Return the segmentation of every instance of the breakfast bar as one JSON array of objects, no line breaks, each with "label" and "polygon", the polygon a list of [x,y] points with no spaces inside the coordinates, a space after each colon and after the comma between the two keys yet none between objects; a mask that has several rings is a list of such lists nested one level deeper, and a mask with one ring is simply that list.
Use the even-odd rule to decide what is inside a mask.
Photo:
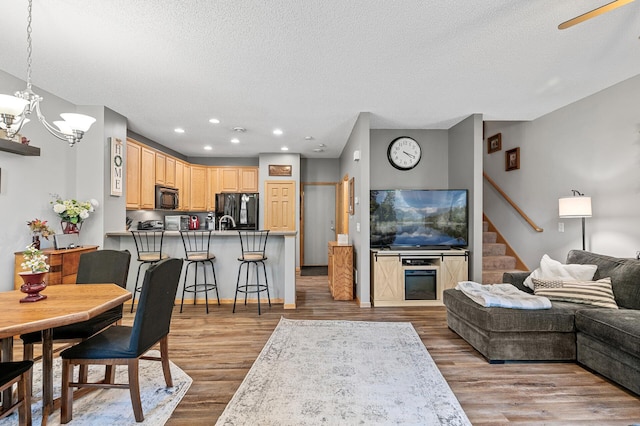
[{"label": "breakfast bar", "polygon": [[[270,231],[266,247],[266,255],[268,259],[265,263],[268,277],[271,301],[277,303],[283,303],[285,309],[296,309],[295,272],[295,245],[296,231]],[[237,231],[212,231],[210,251],[217,257],[214,262],[218,287],[218,294],[222,303],[233,303],[239,264],[238,258],[241,254],[240,238]],[[106,249],[129,250],[132,254],[131,267],[128,278],[127,287],[130,291],[134,290],[138,263],[136,259],[136,249],[131,232],[107,232],[104,245]],[[163,252],[171,257],[185,258],[183,243],[179,231],[164,231]],[[183,276],[178,287],[177,297],[182,296]],[[189,297],[189,303],[193,303],[193,295],[187,294],[185,298],[185,305]],[[204,297],[201,293],[197,301]],[[212,291],[209,297],[215,297]],[[250,303],[252,298],[249,294]]]}]

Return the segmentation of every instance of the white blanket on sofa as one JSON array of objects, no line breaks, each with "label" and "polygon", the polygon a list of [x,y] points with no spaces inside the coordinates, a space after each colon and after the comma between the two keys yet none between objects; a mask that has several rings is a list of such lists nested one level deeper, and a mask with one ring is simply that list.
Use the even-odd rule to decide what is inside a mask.
[{"label": "white blanket on sofa", "polygon": [[475,302],[485,307],[498,307],[518,309],[550,309],[552,305],[549,299],[542,296],[538,296],[521,291],[511,284],[498,284],[484,285],[471,281],[461,281],[455,288],[461,291],[467,296]]}]

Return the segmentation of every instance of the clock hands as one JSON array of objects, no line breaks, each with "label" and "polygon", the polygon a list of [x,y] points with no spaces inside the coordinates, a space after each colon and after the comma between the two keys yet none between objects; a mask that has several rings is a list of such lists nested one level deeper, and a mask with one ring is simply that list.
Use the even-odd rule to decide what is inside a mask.
[{"label": "clock hands", "polygon": [[414,159],[415,157],[416,156],[405,151],[403,151],[403,153],[410,157]]}]

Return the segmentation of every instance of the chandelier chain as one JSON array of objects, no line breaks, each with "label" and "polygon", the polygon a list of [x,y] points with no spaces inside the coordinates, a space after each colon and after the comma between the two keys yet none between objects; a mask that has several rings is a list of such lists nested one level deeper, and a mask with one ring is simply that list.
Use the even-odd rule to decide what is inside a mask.
[{"label": "chandelier chain", "polygon": [[29,0],[28,5],[27,35],[27,89],[30,93],[32,87],[31,80],[32,56],[32,0]]}]

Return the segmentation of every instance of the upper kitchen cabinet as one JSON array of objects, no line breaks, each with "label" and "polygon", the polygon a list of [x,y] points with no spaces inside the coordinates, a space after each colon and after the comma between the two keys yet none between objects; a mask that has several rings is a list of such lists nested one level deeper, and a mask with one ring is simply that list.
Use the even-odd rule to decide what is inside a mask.
[{"label": "upper kitchen cabinet", "polygon": [[207,210],[211,211],[215,209],[215,194],[220,193],[219,182],[219,167],[208,167],[207,172],[208,185],[207,196]]},{"label": "upper kitchen cabinet", "polygon": [[126,209],[136,209],[140,208],[140,193],[141,185],[140,176],[141,146],[137,144],[130,139],[127,139],[126,154],[126,205]]},{"label": "upper kitchen cabinet", "polygon": [[239,170],[239,192],[246,192],[248,193],[255,192],[255,193],[259,192],[258,185],[258,167],[240,167]]},{"label": "upper kitchen cabinet", "polygon": [[176,159],[167,155],[165,163],[165,185],[172,187],[177,187],[176,176]]},{"label": "upper kitchen cabinet", "polygon": [[155,157],[155,183],[161,185],[165,185],[166,158],[166,155],[162,154],[163,153],[156,152]]},{"label": "upper kitchen cabinet", "polygon": [[140,173],[140,208],[145,209],[153,209],[155,206],[155,174],[156,166],[155,162],[156,152],[142,145],[141,150]]},{"label": "upper kitchen cabinet", "polygon": [[184,191],[182,191],[182,195],[180,201],[180,209],[184,211],[189,211],[191,207],[190,195],[191,189],[191,165],[187,163],[183,163],[183,187]]},{"label": "upper kitchen cabinet", "polygon": [[239,192],[240,185],[239,184],[239,175],[237,167],[219,167],[218,170],[219,185],[218,186],[219,192]]},{"label": "upper kitchen cabinet", "polygon": [[201,166],[191,165],[191,176],[190,183],[191,181],[190,196],[190,211],[207,211],[207,167]]}]

